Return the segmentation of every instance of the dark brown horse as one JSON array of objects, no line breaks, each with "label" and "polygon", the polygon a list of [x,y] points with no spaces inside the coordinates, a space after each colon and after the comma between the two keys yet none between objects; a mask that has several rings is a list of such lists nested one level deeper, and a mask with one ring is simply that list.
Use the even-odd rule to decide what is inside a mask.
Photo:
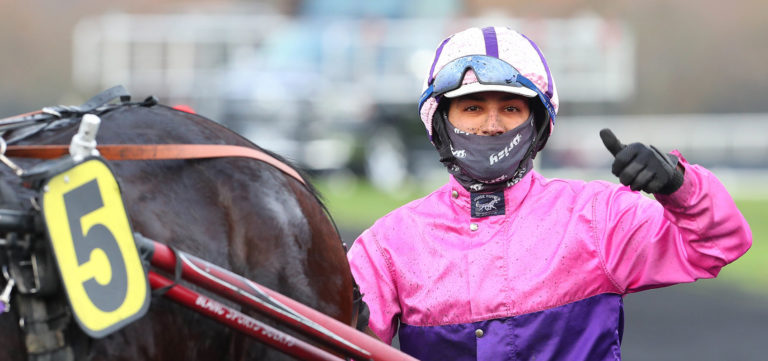
[{"label": "dark brown horse", "polygon": [[[118,161],[110,163],[120,182],[125,205],[134,231],[235,272],[303,303],[350,325],[353,319],[353,283],[340,238],[313,189],[266,163],[247,158],[218,158],[186,160]],[[155,296],[145,317],[102,339],[87,338],[72,321],[67,331],[78,359],[95,360],[247,360],[284,359],[288,357],[160,297]],[[201,116],[179,111],[160,105],[133,103],[100,108],[102,122],[97,138],[98,144],[225,144],[255,147],[252,143],[224,127]],[[0,315],[0,360],[26,360],[27,356],[16,310]],[[18,144],[68,144],[80,123],[74,118],[22,139]],[[18,178],[5,169],[3,179],[19,194],[22,207],[32,207],[29,198],[35,194],[22,188]],[[16,161],[26,168],[39,161]],[[0,286],[6,281],[0,277]]]}]

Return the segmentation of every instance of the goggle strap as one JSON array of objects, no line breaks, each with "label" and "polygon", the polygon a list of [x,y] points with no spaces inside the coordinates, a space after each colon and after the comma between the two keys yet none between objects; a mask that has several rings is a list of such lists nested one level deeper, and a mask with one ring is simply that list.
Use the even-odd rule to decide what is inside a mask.
[{"label": "goggle strap", "polygon": [[535,91],[538,95],[545,107],[550,119],[550,123],[554,124],[555,117],[555,113],[549,97],[541,93],[537,86],[530,80],[521,75],[517,77],[517,81],[525,86],[530,89]]},{"label": "goggle strap", "polygon": [[423,104],[433,95],[433,91],[434,85],[430,84],[428,88],[423,92],[419,100],[419,108],[418,106],[419,111],[421,111]]}]

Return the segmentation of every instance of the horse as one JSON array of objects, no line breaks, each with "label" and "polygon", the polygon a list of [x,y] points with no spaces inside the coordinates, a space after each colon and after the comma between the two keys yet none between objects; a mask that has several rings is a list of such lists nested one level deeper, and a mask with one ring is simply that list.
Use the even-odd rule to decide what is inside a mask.
[{"label": "horse", "polygon": [[[149,238],[204,259],[292,298],[349,325],[353,325],[353,281],[341,239],[316,190],[266,163],[249,158],[215,158],[205,159],[126,161],[108,162],[119,182],[126,211],[133,230]],[[159,296],[153,296],[147,315],[103,338],[86,337],[72,321],[66,329],[76,359],[91,360],[282,360],[291,358]],[[102,118],[96,141],[100,144],[228,144],[261,149],[256,145],[222,125],[203,116],[162,105],[149,98],[142,102],[124,101],[118,104],[107,104],[91,111]],[[58,120],[11,141],[21,145],[69,144],[79,125],[79,116]],[[27,360],[25,342],[16,309],[0,316],[0,360]],[[33,208],[35,193],[24,187],[21,181],[7,169],[2,169],[2,182],[11,187],[18,200],[14,204],[25,209]],[[16,159],[17,164],[27,169],[42,161]],[[276,324],[244,308],[245,313],[272,325]],[[21,129],[4,135],[9,140]],[[0,290],[4,288],[0,277]]]}]

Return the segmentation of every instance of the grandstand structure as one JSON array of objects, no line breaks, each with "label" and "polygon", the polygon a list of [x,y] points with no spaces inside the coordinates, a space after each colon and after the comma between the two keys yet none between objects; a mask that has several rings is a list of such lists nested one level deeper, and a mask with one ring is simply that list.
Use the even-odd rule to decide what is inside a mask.
[{"label": "grandstand structure", "polygon": [[[443,174],[420,129],[406,124],[419,124],[415,103],[435,46],[445,35],[472,25],[506,23],[536,40],[551,62],[564,108],[590,109],[590,105],[614,104],[626,101],[635,93],[635,40],[631,29],[623,22],[586,15],[565,19],[430,18],[328,19],[299,18],[276,14],[203,14],[135,14],[113,13],[82,19],[73,32],[73,82],[82,93],[89,93],[121,83],[138,96],[154,94],[167,104],[189,104],[197,111],[232,128],[261,145],[291,158],[310,170],[343,169],[362,157],[368,175],[386,188],[395,187],[416,170],[424,171],[431,165]],[[761,137],[768,132],[768,114],[580,115],[567,111],[559,117],[553,137],[539,159],[539,168],[557,175],[610,179],[610,174],[603,174],[610,160],[597,135],[600,128],[611,127],[622,140],[648,142],[662,149],[679,149],[693,161],[719,170],[735,184],[750,179],[764,179],[761,169],[768,168],[768,144]],[[362,147],[364,155],[355,155]]]},{"label": "grandstand structure", "polygon": [[[73,82],[81,92],[90,93],[117,84],[123,84],[136,95],[154,94],[168,104],[188,104],[200,113],[227,125],[258,143],[298,161],[308,169],[331,169],[345,167],[355,156],[356,144],[375,137],[379,144],[363,156],[370,163],[388,164],[389,168],[380,173],[402,178],[406,173],[391,170],[419,155],[405,153],[411,146],[401,139],[408,137],[405,123],[419,121],[415,110],[424,75],[430,64],[434,49],[445,35],[472,25],[503,24],[510,25],[536,40],[549,59],[559,59],[551,65],[561,97],[569,102],[611,103],[625,100],[634,93],[634,35],[624,23],[591,15],[562,19],[458,18],[379,18],[375,19],[323,18],[299,18],[276,14],[135,14],[113,13],[82,19],[73,32]],[[382,119],[380,113],[396,119]],[[423,132],[416,135],[423,144]]]}]

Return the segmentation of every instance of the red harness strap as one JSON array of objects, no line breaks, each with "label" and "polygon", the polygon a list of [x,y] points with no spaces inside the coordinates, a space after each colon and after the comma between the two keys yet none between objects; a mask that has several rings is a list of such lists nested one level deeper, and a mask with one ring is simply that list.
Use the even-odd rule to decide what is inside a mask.
[{"label": "red harness strap", "polygon": [[[119,145],[98,145],[97,149],[106,160],[159,160],[216,158],[229,157],[242,157],[256,159],[269,164],[306,185],[305,181],[296,170],[272,156],[258,149],[235,145],[203,144],[123,144]],[[69,153],[69,145],[12,145],[7,148],[5,155],[9,157],[48,159],[58,158]]]}]

